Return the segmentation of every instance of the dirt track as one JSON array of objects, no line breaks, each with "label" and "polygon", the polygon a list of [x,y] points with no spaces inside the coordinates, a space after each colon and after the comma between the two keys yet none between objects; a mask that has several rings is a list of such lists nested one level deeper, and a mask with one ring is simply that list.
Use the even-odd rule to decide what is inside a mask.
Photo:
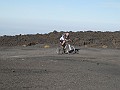
[{"label": "dirt track", "polygon": [[79,54],[67,55],[57,55],[55,51],[55,48],[48,48],[50,49],[41,48],[38,46],[32,46],[30,47],[4,47],[0,48],[0,90],[120,90],[120,50],[114,49],[106,49],[86,48],[81,48]]}]

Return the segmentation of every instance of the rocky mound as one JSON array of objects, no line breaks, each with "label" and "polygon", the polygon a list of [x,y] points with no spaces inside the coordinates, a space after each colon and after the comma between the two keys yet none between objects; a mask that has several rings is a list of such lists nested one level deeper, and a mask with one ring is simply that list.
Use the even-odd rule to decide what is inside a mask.
[{"label": "rocky mound", "polygon": [[[120,31],[112,32],[103,32],[99,31],[95,32],[91,31],[87,31],[83,32],[83,31],[78,32],[74,32],[70,31],[70,37],[73,42],[71,43],[77,46],[94,47],[111,48],[120,48]],[[31,34],[25,35],[21,35],[9,36],[3,35],[5,36],[0,36],[0,46],[22,46],[20,45],[28,46],[35,45],[39,43],[40,44],[59,44],[59,39],[64,32],[62,31],[60,32],[55,31],[51,32],[47,34],[39,34],[29,35]]]}]

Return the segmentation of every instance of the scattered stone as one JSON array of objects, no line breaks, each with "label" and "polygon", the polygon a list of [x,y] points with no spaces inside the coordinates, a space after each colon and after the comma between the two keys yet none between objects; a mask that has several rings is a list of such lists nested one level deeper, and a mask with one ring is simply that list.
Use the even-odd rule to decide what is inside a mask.
[{"label": "scattered stone", "polygon": [[15,72],[15,70],[12,70],[12,72]]},{"label": "scattered stone", "polygon": [[98,66],[100,63],[97,63]]}]

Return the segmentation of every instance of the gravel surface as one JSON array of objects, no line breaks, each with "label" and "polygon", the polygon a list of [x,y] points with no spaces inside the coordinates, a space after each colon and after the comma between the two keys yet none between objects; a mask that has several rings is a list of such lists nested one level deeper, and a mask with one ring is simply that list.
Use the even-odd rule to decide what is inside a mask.
[{"label": "gravel surface", "polygon": [[56,48],[42,48],[38,46],[23,47],[19,47],[15,46],[17,47],[1,47],[0,50],[0,90],[120,90],[120,50],[114,49],[110,49],[90,48],[81,48],[79,52],[79,54],[72,54],[68,55],[68,54],[61,55],[57,55],[55,51],[56,51]]}]

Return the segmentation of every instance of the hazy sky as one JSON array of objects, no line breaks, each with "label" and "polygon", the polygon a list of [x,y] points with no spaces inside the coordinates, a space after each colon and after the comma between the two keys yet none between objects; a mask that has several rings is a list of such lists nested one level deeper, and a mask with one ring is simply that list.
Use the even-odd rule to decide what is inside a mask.
[{"label": "hazy sky", "polygon": [[120,0],[0,0],[0,35],[6,35],[25,34],[31,34],[42,33],[46,33],[50,32],[54,30],[61,31],[80,31],[84,30],[105,31],[116,31],[120,30]]}]

